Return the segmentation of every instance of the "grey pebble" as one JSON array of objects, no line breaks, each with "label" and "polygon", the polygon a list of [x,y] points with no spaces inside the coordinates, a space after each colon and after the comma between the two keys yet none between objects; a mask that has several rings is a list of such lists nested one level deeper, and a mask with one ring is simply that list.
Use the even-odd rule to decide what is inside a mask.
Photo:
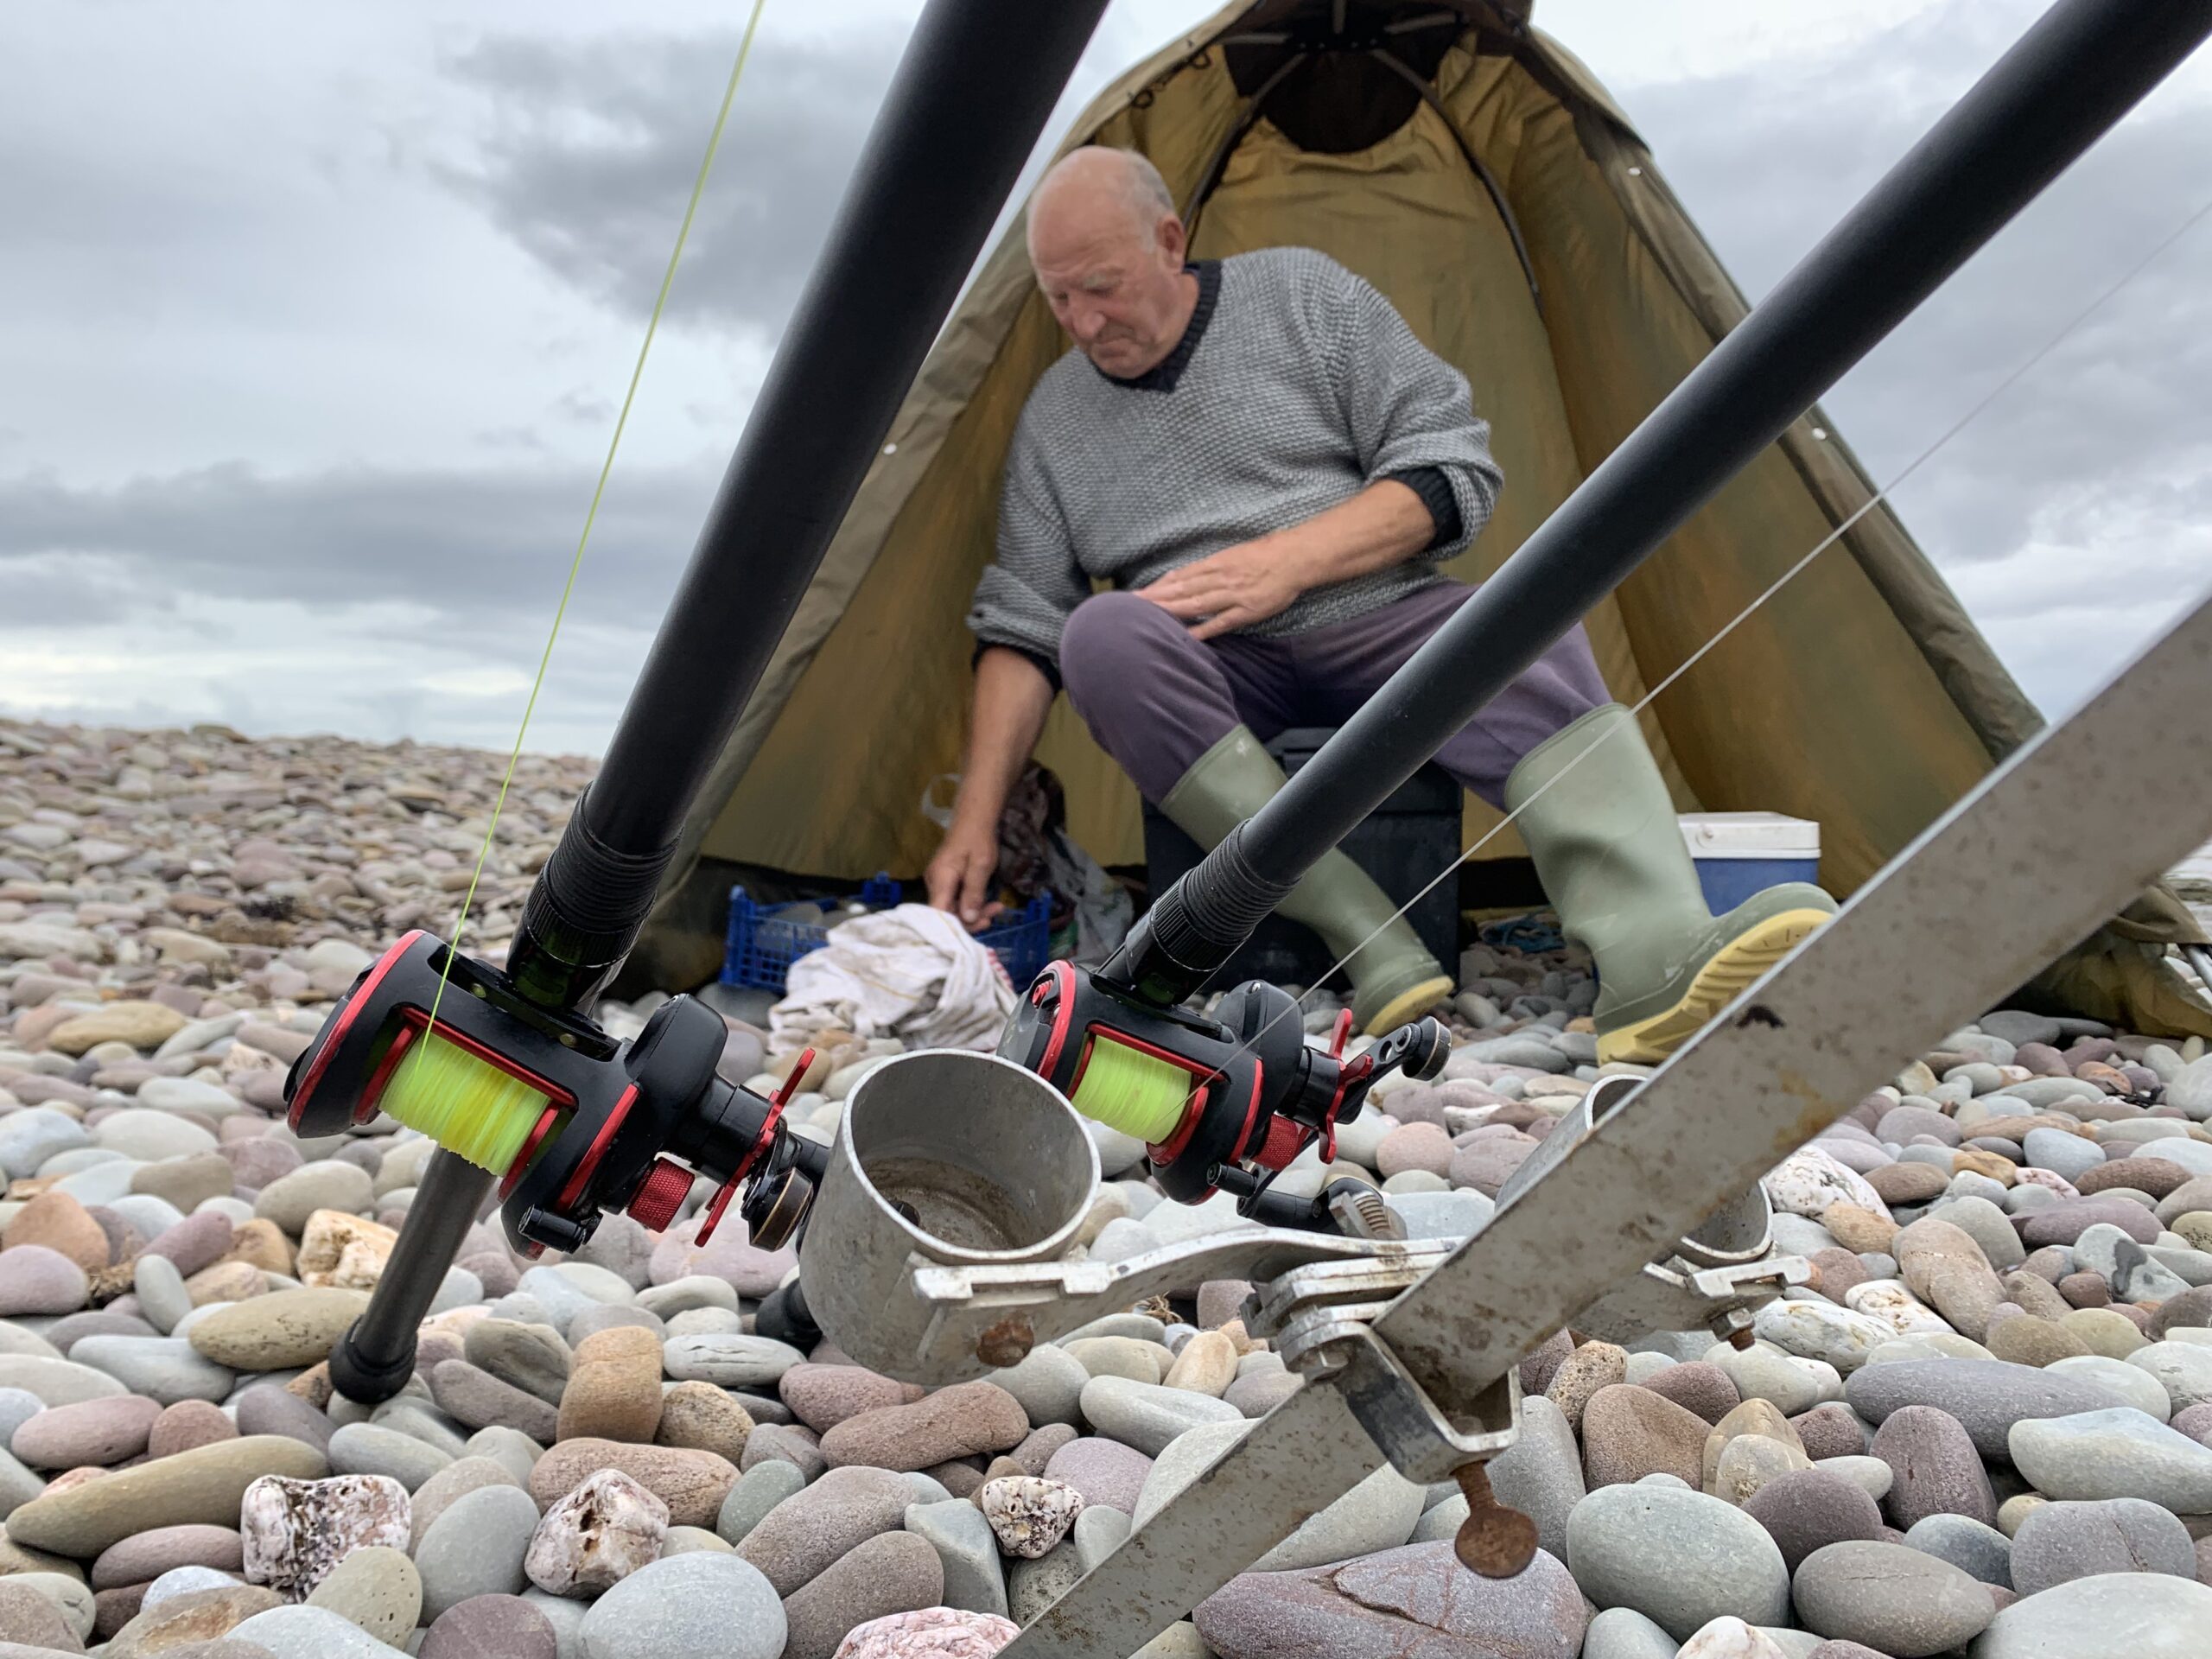
[{"label": "grey pebble", "polygon": [[718,1535],[734,1546],[739,1544],[768,1511],[806,1485],[805,1476],[794,1464],[779,1459],[759,1462],[745,1471],[730,1489],[722,1503],[715,1529]]},{"label": "grey pebble", "polygon": [[1568,1518],[1566,1560],[1582,1592],[1601,1607],[1629,1606],[1648,1617],[1681,1641],[1716,1618],[1729,1614],[1757,1624],[1782,1624],[1790,1608],[1790,1580],[1779,1548],[1758,1521],[1719,1498],[1687,1490],[1640,1484],[1602,1487],[1578,1503]]},{"label": "grey pebble", "polygon": [[429,1623],[454,1605],[477,1594],[519,1593],[526,1584],[523,1559],[541,1517],[535,1501],[522,1489],[493,1484],[467,1492],[454,1499],[428,1529],[413,1554],[423,1579],[423,1620]]},{"label": "grey pebble", "polygon": [[134,1272],[134,1290],[144,1317],[159,1332],[168,1335],[194,1308],[176,1265],[166,1257],[147,1254],[139,1256]]},{"label": "grey pebble", "polygon": [[581,1628],[587,1659],[778,1659],[785,1644],[787,1624],[782,1605],[763,1573],[735,1555],[695,1552],[655,1561],[621,1580],[590,1606]]},{"label": "grey pebble", "polygon": [[334,1472],[385,1475],[397,1480],[411,1493],[432,1475],[454,1460],[451,1455],[396,1429],[367,1423],[352,1423],[340,1427],[333,1434],[326,1450]]},{"label": "grey pebble", "polygon": [[[1007,1616],[1008,1604],[1005,1574],[995,1535],[976,1504],[966,1498],[938,1503],[918,1503],[908,1506],[903,1517],[906,1529],[923,1538],[937,1549],[944,1573],[944,1605],[957,1609]],[[1086,1510],[1084,1513],[1113,1512]]]},{"label": "grey pebble", "polygon": [[98,1369],[119,1381],[129,1391],[156,1401],[165,1406],[192,1398],[219,1403],[229,1395],[236,1383],[233,1372],[203,1357],[183,1338],[96,1336],[84,1338],[72,1348],[73,1363]]}]

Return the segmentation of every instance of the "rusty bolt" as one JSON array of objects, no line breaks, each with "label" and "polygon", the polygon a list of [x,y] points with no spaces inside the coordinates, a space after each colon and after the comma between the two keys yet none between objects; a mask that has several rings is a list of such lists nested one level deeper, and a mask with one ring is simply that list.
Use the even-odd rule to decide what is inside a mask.
[{"label": "rusty bolt", "polygon": [[1756,1339],[1753,1327],[1745,1326],[1732,1331],[1728,1338],[1729,1345],[1738,1351],[1748,1351],[1753,1347]]},{"label": "rusty bolt", "polygon": [[1539,1544],[1537,1529],[1529,1516],[1499,1503],[1494,1497],[1484,1464],[1478,1460],[1453,1471],[1470,1508],[1455,1539],[1455,1554],[1463,1565],[1486,1579],[1514,1578],[1529,1565]]},{"label": "rusty bolt", "polygon": [[1035,1341],[1033,1330],[1027,1318],[1016,1313],[994,1325],[979,1335],[975,1352],[980,1362],[995,1368],[1005,1368],[1017,1363],[1031,1351]]}]

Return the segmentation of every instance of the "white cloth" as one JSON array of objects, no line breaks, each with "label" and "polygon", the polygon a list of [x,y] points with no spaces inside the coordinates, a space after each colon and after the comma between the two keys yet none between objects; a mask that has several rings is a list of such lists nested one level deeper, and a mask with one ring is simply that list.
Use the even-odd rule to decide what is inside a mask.
[{"label": "white cloth", "polygon": [[1015,992],[999,959],[951,914],[919,904],[906,904],[842,922],[829,931],[827,944],[797,959],[788,970],[785,995],[770,1011],[772,1046],[779,1053],[800,1048],[826,1028],[843,1029],[862,1038],[896,1037],[911,1047],[994,1049],[1015,1003]]}]

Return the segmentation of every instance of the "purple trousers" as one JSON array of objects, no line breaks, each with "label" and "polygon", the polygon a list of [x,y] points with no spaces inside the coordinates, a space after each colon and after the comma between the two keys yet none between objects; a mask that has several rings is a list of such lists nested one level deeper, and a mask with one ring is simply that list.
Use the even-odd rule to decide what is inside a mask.
[{"label": "purple trousers", "polygon": [[[1339,727],[1475,590],[1447,581],[1355,619],[1278,639],[1230,635],[1198,642],[1185,624],[1150,601],[1122,591],[1096,595],[1081,604],[1065,623],[1058,658],[1065,690],[1096,741],[1122,766],[1149,802],[1162,799],[1198,760],[1241,722],[1264,743],[1293,726]],[[1506,779],[1522,757],[1583,714],[1611,700],[1579,624],[1443,746],[1435,760],[1465,788],[1499,807]]]}]

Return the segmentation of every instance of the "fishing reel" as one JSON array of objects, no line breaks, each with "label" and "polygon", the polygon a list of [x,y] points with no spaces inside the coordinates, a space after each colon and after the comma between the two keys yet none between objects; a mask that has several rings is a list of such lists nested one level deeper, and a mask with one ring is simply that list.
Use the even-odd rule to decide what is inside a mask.
[{"label": "fishing reel", "polygon": [[1352,1017],[1344,1012],[1325,1052],[1307,1046],[1296,999],[1267,982],[1252,981],[1227,992],[1211,1017],[1158,1005],[1090,969],[1063,960],[1049,964],[1016,1007],[997,1052],[1053,1084],[1084,1116],[1145,1141],[1151,1172],[1169,1197],[1193,1205],[1220,1191],[1236,1195],[1239,1213],[1268,1225],[1349,1231],[1341,1211],[1357,1183],[1339,1181],[1311,1200],[1270,1193],[1273,1182],[1310,1145],[1325,1165],[1334,1158],[1337,1125],[1358,1112],[1374,1083],[1395,1070],[1424,1081],[1440,1072],[1451,1046],[1446,1027],[1431,1016],[1392,1031],[1357,1057],[1344,1057]]},{"label": "fishing reel", "polygon": [[418,930],[406,934],[358,978],[287,1076],[288,1123],[302,1136],[335,1135],[385,1113],[498,1178],[508,1240],[525,1255],[580,1249],[607,1211],[623,1211],[653,1230],[665,1230],[701,1175],[719,1184],[697,1235],[705,1243],[737,1194],[754,1243],[779,1248],[799,1226],[823,1169],[826,1149],[787,1132],[781,1116],[811,1058],[804,1056],[775,1095],[764,1098],[716,1076],[727,1029],[720,1015],[689,996],[658,1007],[636,1039],[620,1042],[581,1016],[531,1002],[504,975]]}]

